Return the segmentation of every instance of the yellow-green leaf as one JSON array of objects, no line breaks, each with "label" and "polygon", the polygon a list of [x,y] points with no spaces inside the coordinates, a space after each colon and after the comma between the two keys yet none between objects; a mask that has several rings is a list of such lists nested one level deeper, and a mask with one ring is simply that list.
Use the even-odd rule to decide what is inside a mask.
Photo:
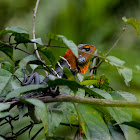
[{"label": "yellow-green leaf", "polygon": [[130,25],[135,28],[137,36],[138,34],[139,36],[139,29],[140,21],[134,18],[130,18],[128,19],[125,17],[122,18],[125,23]]}]

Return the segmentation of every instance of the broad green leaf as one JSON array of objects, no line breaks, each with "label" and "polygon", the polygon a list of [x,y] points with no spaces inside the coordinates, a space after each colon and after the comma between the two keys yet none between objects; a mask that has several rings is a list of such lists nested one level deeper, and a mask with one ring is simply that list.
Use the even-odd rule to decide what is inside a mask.
[{"label": "broad green leaf", "polygon": [[2,111],[8,109],[10,106],[10,104],[6,103],[0,103],[0,111]]},{"label": "broad green leaf", "polygon": [[29,34],[22,33],[18,34],[20,33],[13,33],[12,36],[15,36],[14,40],[18,43],[29,43],[30,42],[29,38]]},{"label": "broad green leaf", "polygon": [[71,50],[76,57],[78,57],[78,48],[76,44],[72,41],[67,39],[67,38],[62,35],[57,35],[50,33],[47,34],[47,35],[49,39],[57,41],[61,43],[64,43],[70,50],[71,48]]},{"label": "broad green leaf", "polygon": [[132,18],[126,19],[128,18],[124,17],[122,18],[125,23],[131,25],[133,28],[134,26],[135,31],[136,29],[136,34],[139,35],[139,31],[140,21],[135,19],[136,18]]},{"label": "broad green leaf", "polygon": [[[114,118],[118,125],[119,124],[120,124],[124,122],[128,122],[132,120],[132,113],[130,109],[129,108],[121,107],[107,107],[109,111],[111,116]],[[114,100],[119,100],[126,101],[126,99],[122,96],[116,92],[112,92],[111,95]],[[124,125],[119,125],[123,132],[125,136],[126,140],[128,140],[128,126]]]},{"label": "broad green leaf", "polygon": [[93,85],[98,83],[100,81],[94,80],[85,80],[79,83],[82,85],[87,85],[85,86],[89,85]]},{"label": "broad green leaf", "polygon": [[1,34],[11,33],[12,36],[15,36],[14,40],[18,43],[26,43],[30,42],[29,37],[29,35],[27,31],[20,27],[18,27],[14,26],[10,28],[6,28],[5,30],[0,31],[0,35]]},{"label": "broad green leaf", "polygon": [[9,85],[9,81],[10,83],[12,75],[9,71],[2,69],[0,69],[0,95],[3,95],[7,93],[11,90],[11,87]]},{"label": "broad green leaf", "polygon": [[129,122],[125,122],[121,123],[135,128],[136,128],[140,130],[140,123],[135,121],[131,121]]},{"label": "broad green leaf", "polygon": [[46,107],[44,105],[43,109],[41,106],[41,109],[38,105],[37,107],[36,105],[35,110],[37,114],[40,118],[42,121],[45,133],[46,136],[48,136],[48,124],[49,126],[48,117],[48,112]]},{"label": "broad green leaf", "polygon": [[48,39],[58,41],[59,42],[63,42],[62,39],[63,38],[61,38],[57,35],[52,33],[48,33],[47,35]]},{"label": "broad green leaf", "polygon": [[7,55],[12,61],[14,61],[13,56],[13,46],[10,45],[4,42],[0,41],[0,51],[1,51]]},{"label": "broad green leaf", "polygon": [[90,95],[99,96],[97,97],[103,98],[101,97],[105,98],[92,90],[82,85],[81,85],[74,81],[72,81],[65,79],[54,79],[56,80],[51,80],[47,82],[48,86],[53,86],[51,87],[59,85],[64,86],[64,85],[67,86],[76,94],[76,93],[78,89],[79,88],[83,89]]},{"label": "broad green leaf", "polygon": [[0,118],[3,118],[10,115],[12,114],[9,112],[0,112]]},{"label": "broad green leaf", "polygon": [[120,95],[126,100],[130,102],[137,102],[137,100],[136,96],[128,92],[122,91],[115,91],[115,94],[119,94]]},{"label": "broad green leaf", "polygon": [[26,85],[28,86],[24,86],[17,89],[11,92],[7,95],[5,100],[7,100],[11,98],[19,97],[21,93],[29,92],[39,90],[44,89],[48,86],[44,85]]},{"label": "broad green leaf", "polygon": [[108,126],[108,128],[112,136],[112,140],[126,140],[122,131],[119,126],[114,124],[116,122],[112,121],[114,122],[113,124],[110,120],[107,124]]},{"label": "broad green leaf", "polygon": [[49,120],[48,128],[48,134],[49,136],[53,136],[54,133],[56,128],[60,125],[60,123],[62,120],[62,115],[63,115],[61,111],[61,108],[59,109],[54,108],[54,112],[53,109],[49,111],[49,115],[48,113],[49,117],[49,118],[48,122]]},{"label": "broad green leaf", "polygon": [[63,69],[63,73],[66,75],[68,80],[74,81],[75,79],[72,73],[68,68],[64,67]]},{"label": "broad green leaf", "polygon": [[44,45],[41,39],[42,38],[37,38],[35,39],[31,39],[31,43],[32,42],[36,43],[40,45]]},{"label": "broad green leaf", "polygon": [[106,62],[110,63],[110,64],[118,67],[119,66],[123,66],[125,62],[126,61],[123,61],[118,58],[114,56],[107,56],[106,59],[107,57]]},{"label": "broad green leaf", "polygon": [[40,46],[39,45],[38,50],[44,54],[48,59],[51,63],[53,67],[54,67],[57,61],[55,58],[54,54],[47,48]]},{"label": "broad green leaf", "polygon": [[1,68],[6,70],[10,72],[14,71],[13,70],[13,65],[12,67],[11,63],[7,62],[4,62],[0,63],[1,64]]},{"label": "broad green leaf", "polygon": [[118,68],[118,70],[119,74],[123,76],[125,81],[125,83],[128,87],[129,85],[129,83],[132,79],[132,69],[126,68],[128,67],[124,67],[122,68]]},{"label": "broad green leaf", "polygon": [[21,120],[24,116],[27,112],[28,114],[28,107],[26,105],[22,105],[24,106],[18,108],[19,112],[19,121],[21,121]]},{"label": "broad green leaf", "polygon": [[110,133],[102,117],[99,112],[95,110],[92,106],[83,104],[78,104],[77,106],[80,116],[80,122],[83,130],[85,134],[87,139],[90,140],[95,139],[100,140],[104,139],[105,140],[110,140],[111,138]]},{"label": "broad green leaf", "polygon": [[0,136],[0,140],[5,140],[5,139]]},{"label": "broad green leaf", "polygon": [[0,31],[0,34],[13,33],[21,33],[28,34],[28,32],[22,28],[21,27],[13,26],[14,27],[7,28],[4,30]]},{"label": "broad green leaf", "polygon": [[30,55],[26,57],[21,60],[19,64],[20,68],[20,69],[24,69],[26,66],[30,61],[34,61],[38,59],[33,55]]},{"label": "broad green leaf", "polygon": [[83,75],[78,73],[77,76],[80,82],[82,82],[84,78],[84,76]]},{"label": "broad green leaf", "polygon": [[76,44],[72,41],[71,40],[67,40],[67,38],[61,35],[58,35],[58,38],[59,36],[68,47],[70,50],[71,48],[71,50],[76,57],[78,58],[78,48]]},{"label": "broad green leaf", "polygon": [[36,68],[40,65],[33,64],[29,64],[33,71],[36,69],[38,69]]},{"label": "broad green leaf", "polygon": [[111,95],[107,92],[103,90],[101,90],[97,88],[92,88],[92,92],[93,91],[98,94],[102,97],[108,100],[112,100],[112,99]]},{"label": "broad green leaf", "polygon": [[35,106],[39,107],[41,109],[42,107],[42,109],[46,108],[44,103],[41,101],[37,99],[25,99],[25,101],[29,103],[34,105]]}]

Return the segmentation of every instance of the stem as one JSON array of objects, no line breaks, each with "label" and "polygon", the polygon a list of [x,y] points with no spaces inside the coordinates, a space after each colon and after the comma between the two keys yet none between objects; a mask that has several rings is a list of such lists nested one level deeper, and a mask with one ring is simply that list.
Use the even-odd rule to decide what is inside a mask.
[{"label": "stem", "polygon": [[[140,108],[140,103],[138,102],[132,102],[124,101],[114,100],[98,99],[93,98],[79,97],[67,95],[61,93],[61,94],[55,97],[55,98],[51,96],[46,96],[35,98],[38,99],[44,102],[44,103],[57,102],[65,102],[80,103],[93,105],[97,105],[107,107],[133,107]],[[21,103],[19,99],[16,98],[15,100],[13,99],[12,101],[8,101],[5,103],[8,103],[12,105],[20,104]],[[46,95],[48,94],[50,93],[46,93]]]},{"label": "stem", "polygon": [[126,24],[125,26],[120,34],[118,38],[114,44],[105,55],[106,57],[108,55],[117,44],[123,35],[126,30]]},{"label": "stem", "polygon": [[80,116],[79,112],[75,103],[73,103],[74,106],[77,113],[78,120],[79,128],[79,140],[81,140],[81,123]]},{"label": "stem", "polygon": [[63,94],[59,95],[54,98],[50,96],[39,97],[38,99],[44,102],[44,103],[55,102],[66,102],[81,103],[85,104],[96,105],[110,107],[135,107],[140,108],[140,103],[138,102],[131,102],[125,101],[113,100],[99,99],[91,98],[79,97],[67,95],[61,95]]},{"label": "stem", "polygon": [[[95,71],[98,69],[96,69],[94,70],[95,66],[96,67],[97,61],[97,57],[94,57],[93,60],[92,64],[92,68],[90,72],[90,77],[94,72]],[[97,55],[98,50],[96,50],[94,54]],[[96,75],[96,72],[95,73]]]},{"label": "stem", "polygon": [[[35,39],[35,21],[37,10],[39,3],[40,0],[37,0],[36,3],[35,7],[33,11],[33,30],[32,31],[33,39]],[[39,53],[37,49],[37,46],[35,42],[34,44],[34,48],[38,59],[41,60]]]}]

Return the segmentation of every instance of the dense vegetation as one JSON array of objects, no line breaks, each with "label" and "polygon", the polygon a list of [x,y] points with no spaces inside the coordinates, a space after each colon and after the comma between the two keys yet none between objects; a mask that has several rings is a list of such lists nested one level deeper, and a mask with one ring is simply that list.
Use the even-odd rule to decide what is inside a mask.
[{"label": "dense vegetation", "polygon": [[[135,72],[139,73],[140,67],[139,65],[136,66],[137,70],[133,70],[130,68],[125,66],[125,61],[109,54],[116,46],[118,42],[127,30],[127,26],[130,25],[135,29],[137,36],[139,33],[139,27],[140,23],[137,19],[123,17],[124,26],[118,38],[112,46],[108,49],[107,53],[100,52],[96,46],[97,51],[99,52],[92,54],[89,70],[86,74],[77,74],[75,77],[67,68],[63,71],[67,77],[67,79],[60,79],[56,77],[51,77],[51,80],[46,83],[46,85],[34,85],[21,86],[20,82],[13,76],[15,75],[23,82],[23,76],[22,69],[24,69],[27,75],[31,74],[34,72],[38,72],[41,80],[46,76],[46,72],[49,73],[51,69],[55,67],[56,62],[60,60],[60,56],[64,56],[65,52],[69,47],[78,58],[78,52],[77,45],[73,42],[79,40],[74,37],[73,41],[69,40],[64,36],[51,33],[42,33],[47,35],[48,44],[44,44],[41,38],[32,38],[26,30],[17,26],[10,27],[0,31],[2,38],[0,42],[0,51],[5,55],[1,58],[0,79],[0,130],[1,128],[0,139],[44,139],[42,138],[51,139],[96,139],[103,140],[107,139],[122,140],[127,140],[133,138],[128,134],[131,129],[135,134],[135,138],[139,137],[140,122],[139,118],[140,114],[140,109],[139,111],[140,104],[135,96],[131,93],[114,89],[111,85],[108,79],[114,79],[111,75],[107,77],[104,71],[102,74],[98,73],[103,64],[113,68],[114,71],[118,71],[118,76],[121,75],[126,86],[130,86],[130,82],[132,79],[134,71]],[[59,87],[59,92],[61,93],[59,96],[53,97],[46,91],[46,88],[55,86]],[[22,98],[22,95],[29,93],[33,93],[35,92],[40,93],[44,92],[47,93],[43,96],[38,95],[34,98]],[[83,41],[86,40],[86,36],[79,36]],[[91,73],[92,69],[97,71],[97,74]],[[15,54],[15,50],[18,50],[19,54]],[[22,55],[25,54],[23,58],[20,59],[20,55]],[[97,64],[96,66],[93,62],[98,60]]]}]

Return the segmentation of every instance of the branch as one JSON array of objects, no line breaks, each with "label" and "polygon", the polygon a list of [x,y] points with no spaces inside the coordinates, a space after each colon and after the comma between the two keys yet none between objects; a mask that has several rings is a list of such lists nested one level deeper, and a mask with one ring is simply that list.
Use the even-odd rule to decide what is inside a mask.
[{"label": "branch", "polygon": [[120,34],[118,38],[114,44],[105,55],[106,57],[108,55],[117,44],[126,30],[126,24],[125,26]]},{"label": "branch", "polygon": [[55,97],[48,96],[40,97],[37,98],[45,103],[56,102],[70,102],[75,103],[73,102],[80,103],[94,105],[96,105],[108,107],[135,107],[140,108],[140,103],[138,102],[131,102],[125,101],[113,100],[99,99],[91,98],[81,97],[66,95],[62,95],[62,94]]},{"label": "branch", "polygon": [[[39,3],[40,0],[37,0],[36,3],[35,7],[33,11],[33,30],[32,31],[33,39],[35,39],[35,21],[37,10]],[[38,59],[41,60],[40,56],[38,52],[36,43],[34,43],[34,49],[36,53]]]},{"label": "branch", "polygon": [[[38,99],[45,103],[56,102],[65,102],[80,103],[92,105],[97,105],[107,107],[133,107],[140,108],[140,103],[138,102],[130,102],[126,101],[114,100],[98,99],[94,98],[81,97],[75,96],[66,95],[66,93],[63,93],[59,94],[59,95],[55,97],[49,96],[45,96],[35,97],[33,98]],[[11,104],[11,105],[24,104],[20,101],[21,100],[16,98],[11,101],[5,102]],[[46,95],[49,95],[49,93],[46,93]],[[26,99],[25,97],[24,99]]]}]

